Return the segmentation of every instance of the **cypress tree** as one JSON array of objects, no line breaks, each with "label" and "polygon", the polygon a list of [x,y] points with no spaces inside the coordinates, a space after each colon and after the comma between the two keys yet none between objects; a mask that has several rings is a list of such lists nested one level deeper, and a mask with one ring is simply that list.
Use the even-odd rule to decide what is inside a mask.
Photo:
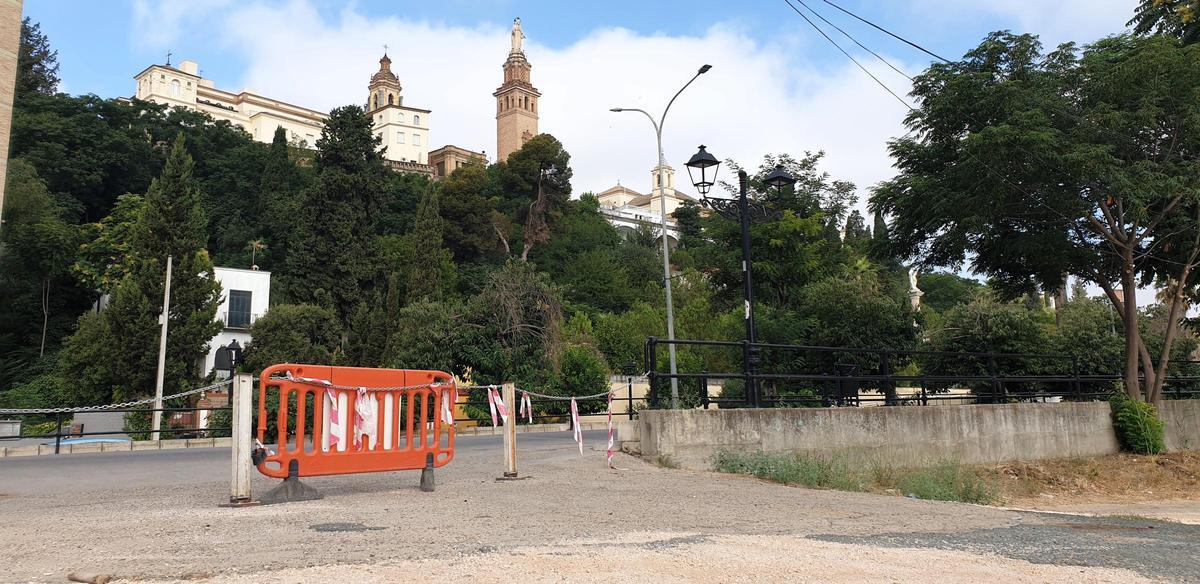
[{"label": "cypress tree", "polygon": [[[193,161],[185,148],[182,133],[175,140],[161,175],[151,183],[131,238],[124,275],[114,288],[109,304],[94,322],[81,322],[81,329],[64,349],[63,363],[67,379],[78,380],[77,394],[91,400],[123,399],[153,395],[154,390],[160,329],[159,325],[167,257],[173,258],[164,394],[192,387],[199,379],[198,360],[207,352],[211,338],[222,328],[215,318],[222,294],[206,248],[206,219],[201,206],[202,196],[192,175]],[[94,355],[106,355],[104,360],[96,361]]]}]

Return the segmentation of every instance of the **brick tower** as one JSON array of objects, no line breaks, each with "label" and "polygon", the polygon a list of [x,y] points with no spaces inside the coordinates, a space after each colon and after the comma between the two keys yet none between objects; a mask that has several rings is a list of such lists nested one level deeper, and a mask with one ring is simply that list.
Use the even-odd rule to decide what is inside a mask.
[{"label": "brick tower", "polygon": [[505,161],[511,153],[519,149],[530,139],[538,134],[538,107],[537,102],[540,94],[530,81],[531,66],[523,50],[524,35],[522,31],[520,19],[516,18],[511,33],[511,49],[503,66],[504,82],[493,94],[496,99],[497,139],[497,161]]}]

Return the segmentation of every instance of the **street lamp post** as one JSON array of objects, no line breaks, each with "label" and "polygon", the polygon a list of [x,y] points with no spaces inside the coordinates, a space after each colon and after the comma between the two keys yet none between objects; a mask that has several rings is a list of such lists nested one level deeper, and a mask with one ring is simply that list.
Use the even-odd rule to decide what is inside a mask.
[{"label": "street lamp post", "polygon": [[610,108],[612,112],[634,111],[644,114],[652,124],[656,135],[658,159],[658,184],[661,220],[661,234],[663,249],[664,281],[667,317],[667,333],[671,382],[671,407],[676,410],[679,406],[679,397],[677,373],[676,350],[674,342],[673,305],[667,227],[666,196],[663,175],[666,164],[662,143],[662,129],[667,112],[677,97],[697,78],[712,68],[706,63],[697,72],[669,101],[658,121],[645,110],[634,108]]},{"label": "street lamp post", "polygon": [[[761,398],[757,379],[759,360],[754,317],[754,302],[749,228],[750,212],[748,197],[748,174],[743,170],[738,170],[739,196],[738,200],[708,198],[707,194],[715,183],[715,178],[720,162],[701,145],[698,151],[686,164],[691,180],[701,195],[704,205],[724,215],[737,215],[740,224],[744,297],[744,316],[746,340],[743,350],[744,367],[746,372],[745,389],[746,404],[751,407],[761,407]],[[763,180],[766,185],[779,189],[793,184],[797,181],[780,164]]]}]

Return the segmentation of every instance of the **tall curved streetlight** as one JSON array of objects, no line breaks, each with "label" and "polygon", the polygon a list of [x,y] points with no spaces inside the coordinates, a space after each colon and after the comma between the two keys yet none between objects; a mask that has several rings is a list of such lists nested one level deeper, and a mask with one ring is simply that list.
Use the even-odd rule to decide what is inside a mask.
[{"label": "tall curved streetlight", "polygon": [[644,110],[636,108],[611,108],[610,111],[619,113],[629,111],[643,113],[653,125],[656,135],[658,159],[658,183],[660,206],[663,250],[664,278],[667,318],[667,331],[669,358],[669,365],[671,377],[671,408],[676,409],[679,405],[679,398],[676,357],[676,350],[674,342],[673,307],[667,228],[666,200],[663,173],[666,165],[662,143],[662,129],[666,115],[676,98],[697,78],[711,69],[711,65],[705,64],[697,72],[669,101],[660,118],[656,121],[653,116]]}]

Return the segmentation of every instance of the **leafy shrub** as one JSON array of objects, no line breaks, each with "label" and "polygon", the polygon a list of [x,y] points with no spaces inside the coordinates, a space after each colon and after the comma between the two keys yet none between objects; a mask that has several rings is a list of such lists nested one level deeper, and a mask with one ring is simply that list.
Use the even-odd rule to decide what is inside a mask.
[{"label": "leafy shrub", "polygon": [[714,467],[721,472],[749,475],[783,484],[851,491],[864,491],[868,486],[863,476],[856,472],[845,461],[785,454],[747,453],[721,451],[716,455]]},{"label": "leafy shrub", "polygon": [[989,504],[998,497],[995,488],[977,475],[955,463],[944,462],[934,467],[910,472],[900,478],[896,487],[901,493],[921,499],[945,501],[955,501],[978,504]]},{"label": "leafy shrub", "polygon": [[1109,401],[1115,430],[1122,449],[1130,452],[1142,454],[1157,454],[1165,452],[1164,427],[1153,404],[1134,400],[1124,393],[1120,392],[1110,397]]}]

